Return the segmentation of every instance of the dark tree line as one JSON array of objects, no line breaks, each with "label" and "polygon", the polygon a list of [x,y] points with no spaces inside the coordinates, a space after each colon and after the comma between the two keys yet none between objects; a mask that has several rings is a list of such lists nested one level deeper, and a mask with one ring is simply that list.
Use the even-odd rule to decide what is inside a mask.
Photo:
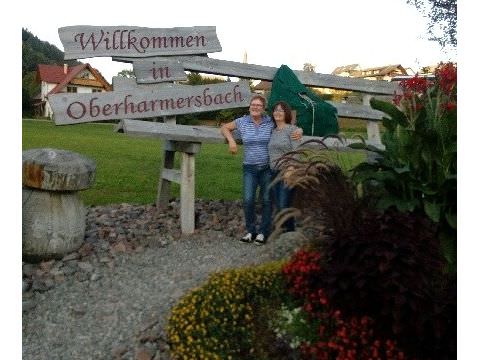
[{"label": "dark tree line", "polygon": [[35,81],[37,66],[39,64],[62,65],[65,63],[70,66],[80,64],[80,62],[73,60],[64,61],[64,53],[55,46],[45,41],[41,40],[26,29],[22,27],[22,112],[24,116],[31,116],[33,112],[32,103],[32,98],[40,92],[40,85]]}]

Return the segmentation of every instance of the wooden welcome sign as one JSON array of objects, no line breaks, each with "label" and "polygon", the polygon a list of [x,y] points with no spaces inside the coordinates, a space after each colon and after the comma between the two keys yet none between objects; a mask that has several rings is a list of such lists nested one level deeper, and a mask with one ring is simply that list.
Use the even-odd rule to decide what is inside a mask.
[{"label": "wooden welcome sign", "polygon": [[167,28],[168,29],[122,26],[69,26],[58,29],[60,39],[64,47],[65,59],[73,59],[108,56],[143,57],[166,55],[193,54],[203,54],[221,51],[221,46],[216,35],[216,28],[212,26],[187,27]]},{"label": "wooden welcome sign", "polygon": [[119,90],[115,87],[113,92],[93,93],[59,93],[50,95],[48,99],[54,114],[54,120],[57,125],[81,123],[85,122],[131,118],[151,118],[242,107],[247,107],[250,97],[250,89],[247,82],[228,82],[210,85],[188,86],[175,85],[151,88],[142,84],[152,84],[186,79],[183,65],[179,60],[166,57],[157,57],[161,55],[203,54],[222,50],[216,35],[216,29],[212,26],[203,26],[184,28],[155,29],[140,27],[118,26],[71,26],[58,29],[65,52],[65,59],[74,59],[101,56],[122,56],[132,59],[136,81],[141,87]]},{"label": "wooden welcome sign", "polygon": [[54,120],[57,125],[71,124],[106,120],[130,118],[147,118],[171,115],[187,114],[228,108],[247,107],[250,97],[250,89],[247,81],[237,82],[229,82],[217,84],[191,86],[177,86],[167,87],[153,91],[146,89],[125,90],[100,93],[86,93],[82,94],[60,93],[48,96],[54,115]]},{"label": "wooden welcome sign", "polygon": [[137,83],[142,84],[165,82],[169,82],[179,80],[186,80],[187,78],[183,65],[178,60],[174,60],[159,58],[155,58],[152,60],[142,59],[133,61],[133,69]]}]

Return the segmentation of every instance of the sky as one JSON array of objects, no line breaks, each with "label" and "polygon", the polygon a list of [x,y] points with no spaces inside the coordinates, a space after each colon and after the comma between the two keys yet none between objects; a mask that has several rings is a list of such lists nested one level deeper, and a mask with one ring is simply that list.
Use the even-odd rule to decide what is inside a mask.
[{"label": "sky", "polygon": [[[60,16],[48,17],[49,11],[44,2],[36,2],[30,5],[27,13],[22,15],[22,25],[43,41],[47,41],[64,51],[58,35],[58,27],[77,25],[90,25],[103,26],[122,25],[159,28],[203,26],[214,26],[223,51],[209,54],[211,58],[242,62],[246,50],[248,63],[277,67],[284,64],[295,70],[302,69],[304,63],[312,63],[318,73],[330,74],[338,65],[359,64],[362,68],[397,64],[417,70],[422,66],[434,64],[456,58],[452,51],[443,51],[437,43],[427,40],[426,31],[427,21],[414,6],[406,4],[406,0],[375,0],[297,1],[288,5],[274,5],[269,1],[242,1],[237,4],[227,1],[136,1],[136,9],[130,9],[125,5],[115,6],[110,2],[98,1],[92,6],[82,6],[78,2],[73,9],[64,2],[52,1],[55,9],[64,8]],[[113,62],[110,57],[81,59],[99,70],[109,82],[121,69],[132,68],[128,64]]]}]

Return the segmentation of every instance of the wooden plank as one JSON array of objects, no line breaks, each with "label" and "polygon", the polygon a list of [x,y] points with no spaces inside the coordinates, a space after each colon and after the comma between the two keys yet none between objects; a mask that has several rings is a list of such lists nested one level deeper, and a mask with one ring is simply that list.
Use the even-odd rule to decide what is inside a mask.
[{"label": "wooden plank", "polygon": [[148,60],[146,59],[133,61],[133,71],[134,71],[137,83],[157,83],[180,80],[186,80],[187,78],[182,65],[179,61],[177,61],[161,58],[155,58],[155,60]]},{"label": "wooden plank", "polygon": [[[199,56],[176,56],[171,58],[181,62],[185,70],[195,71],[205,73],[269,81],[273,80],[278,68],[266,66],[222,60]],[[294,72],[302,84],[309,86],[356,91],[373,94],[393,95],[395,92],[400,93],[401,91],[398,84],[385,81],[377,81],[354,78],[343,77],[335,75],[318,73],[306,71],[294,70]],[[126,57],[114,57],[113,61],[132,62],[133,59]]]},{"label": "wooden plank", "polygon": [[[362,105],[350,104],[346,104],[330,101],[326,101],[337,108],[338,116],[343,117],[354,118],[362,120],[367,120],[380,121],[385,114],[382,112],[371,108],[368,103]],[[192,85],[163,83],[153,84],[137,84],[134,78],[130,78],[115,76],[117,77],[113,77],[113,87],[115,91],[119,90],[136,89],[144,90],[147,89],[151,91],[156,91],[169,88],[169,89],[176,88],[188,88]]]},{"label": "wooden plank", "polygon": [[201,148],[201,143],[199,142],[194,142],[174,141],[166,141],[165,144],[165,150],[171,151],[184,152],[188,153],[193,154],[199,153]]},{"label": "wooden plank", "polygon": [[163,28],[153,28],[126,26],[89,26],[78,25],[58,28],[60,39],[64,47],[65,59],[77,59],[94,57],[111,56],[141,57],[167,55],[204,54],[223,50],[216,34],[216,27],[209,26]]},{"label": "wooden plank", "polygon": [[[116,126],[115,131],[119,132],[123,132],[130,136],[151,137],[175,141],[179,141],[207,143],[226,143],[225,139],[218,128],[203,126],[173,125],[138,120],[124,119]],[[361,140],[353,139],[346,139],[346,143],[343,143],[338,140],[329,138],[323,141],[330,147],[335,148],[345,148],[347,144],[353,143],[357,143]],[[302,136],[302,143],[312,139],[323,140],[322,137]],[[367,144],[376,145],[367,140]],[[242,142],[238,139],[236,139],[238,144]]]},{"label": "wooden plank", "polygon": [[232,82],[193,86],[182,88],[168,88],[155,91],[144,90],[118,91],[95,93],[61,93],[50,95],[48,99],[54,114],[54,120],[57,125],[81,123],[95,121],[130,118],[148,118],[171,115],[186,114],[248,106],[251,94],[248,82],[244,81],[238,83]]},{"label": "wooden plank", "polygon": [[[342,151],[357,151],[357,150],[349,148],[348,145],[361,142],[359,139],[348,139],[348,138],[343,141],[333,138],[327,138],[308,136],[302,136],[302,143],[306,142],[310,140],[319,140],[323,142],[328,148],[332,149],[336,149]],[[382,150],[385,148],[383,144],[379,144],[366,139],[365,142],[366,144],[375,146]],[[312,142],[312,144],[307,144],[306,147],[313,148],[317,148],[320,146]]]},{"label": "wooden plank", "polygon": [[173,182],[179,184],[181,183],[181,174],[180,170],[176,169],[172,169],[164,168],[162,171],[162,179],[169,180],[167,181]]},{"label": "wooden plank", "polygon": [[194,232],[195,222],[194,212],[195,192],[195,154],[182,153],[181,171],[180,194],[180,208],[181,230],[183,234],[191,234]]},{"label": "wooden plank", "polygon": [[116,126],[115,131],[124,132],[129,135],[144,137],[150,137],[163,139],[167,140],[178,141],[208,143],[225,143],[225,139],[221,134],[219,129],[217,128],[201,126],[191,126],[143,121],[139,120],[124,119]]},{"label": "wooden plank", "polygon": [[383,116],[387,116],[382,112],[377,110],[372,109],[369,105],[365,105],[347,104],[336,102],[326,101],[337,108],[337,113],[339,117],[343,117],[354,118],[364,120],[380,121]]},{"label": "wooden plank", "polygon": [[174,164],[174,158],[175,152],[171,151],[164,151],[163,162],[162,166],[160,170],[160,175],[157,192],[156,206],[158,210],[159,209],[166,207],[170,198],[170,194],[171,182],[163,177],[163,172],[173,168]]},{"label": "wooden plank", "polygon": [[192,85],[178,84],[164,82],[160,83],[142,84],[137,83],[136,78],[130,78],[119,76],[114,76],[112,79],[113,91],[138,90],[142,90],[155,91],[168,89],[183,88],[188,88]]},{"label": "wooden plank", "polygon": [[[372,142],[372,143],[381,144],[381,139],[379,126],[378,122],[371,121],[367,121],[367,134],[368,140]],[[369,106],[370,104],[370,100],[372,96],[367,94],[363,96],[362,101],[365,106]],[[383,113],[381,113],[384,117]]]}]

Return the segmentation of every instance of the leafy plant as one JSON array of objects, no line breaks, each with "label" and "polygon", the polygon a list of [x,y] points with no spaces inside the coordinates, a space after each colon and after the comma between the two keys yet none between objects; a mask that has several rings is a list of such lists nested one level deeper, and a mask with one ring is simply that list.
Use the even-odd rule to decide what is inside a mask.
[{"label": "leafy plant", "polygon": [[310,344],[318,341],[317,327],[309,321],[308,313],[304,311],[302,307],[289,308],[286,304],[282,304],[280,309],[275,318],[271,320],[271,325],[278,337],[281,337],[287,340],[290,348],[295,349],[299,348],[303,344]]},{"label": "leafy plant", "polygon": [[[387,116],[383,118],[384,132],[381,140],[385,146],[384,150],[368,146],[368,150],[375,152],[378,156],[373,163],[363,162],[353,169],[353,178],[362,188],[364,197],[373,200],[379,209],[384,210],[392,207],[402,211],[425,213],[438,227],[438,235],[441,241],[443,254],[452,272],[456,268],[456,221],[457,211],[456,202],[457,180],[456,67],[450,62],[437,68],[434,82],[417,76],[401,82],[402,94],[395,96],[394,104],[373,99],[371,101],[372,108],[383,111]],[[366,144],[356,144],[351,147],[367,149]]]}]

